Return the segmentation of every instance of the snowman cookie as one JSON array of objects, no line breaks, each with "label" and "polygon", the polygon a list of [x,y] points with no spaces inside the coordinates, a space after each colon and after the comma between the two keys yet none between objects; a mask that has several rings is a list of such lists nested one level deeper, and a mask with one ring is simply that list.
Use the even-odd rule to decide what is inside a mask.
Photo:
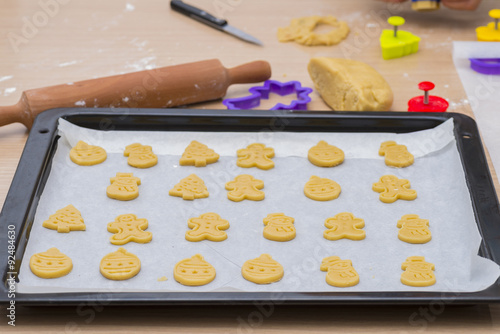
[{"label": "snowman cookie", "polygon": [[140,271],[141,267],[141,263],[139,258],[135,255],[126,251],[127,250],[121,247],[116,251],[108,254],[102,258],[100,265],[100,271],[103,276],[108,279],[113,280],[126,280],[131,278],[137,275]]},{"label": "snowman cookie", "polygon": [[336,182],[332,180],[325,178],[321,178],[317,176],[311,176],[310,180],[305,184],[304,189],[304,194],[309,198],[313,200],[320,201],[328,201],[333,200],[339,197],[341,190],[340,185]]},{"label": "snowman cookie", "polygon": [[359,276],[355,269],[353,268],[351,260],[342,260],[337,256],[329,256],[331,257],[324,258],[321,265],[320,270],[327,272],[326,281],[329,285],[337,287],[349,287],[357,285],[359,282]]},{"label": "snowman cookie", "polygon": [[105,161],[107,157],[107,153],[102,147],[90,145],[80,140],[70,151],[70,159],[76,164],[83,166],[90,166],[94,165],[99,164]]},{"label": "snowman cookie", "polygon": [[271,159],[275,154],[273,148],[267,147],[263,144],[257,143],[253,143],[255,144],[248,145],[247,148],[238,150],[237,153],[237,166],[244,168],[256,167],[260,169],[267,170],[274,168],[274,163]]},{"label": "snowman cookie", "polygon": [[423,244],[429,242],[432,238],[431,232],[429,228],[429,221],[425,219],[421,219],[418,215],[412,214],[404,215],[397,223],[397,227],[400,229],[398,233],[398,238],[403,241],[408,243],[415,244]]},{"label": "snowman cookie", "polygon": [[242,272],[242,276],[247,280],[257,284],[268,284],[276,282],[280,280],[284,275],[284,270],[281,264],[274,260],[272,258],[269,254],[263,254],[257,258],[246,261],[243,265],[241,270]]},{"label": "snowman cookie", "polygon": [[30,263],[29,263],[31,271],[37,276],[41,278],[56,278],[64,276],[68,274],[72,270],[73,266],[72,261],[69,257],[62,253],[56,248],[51,248],[45,252],[34,254],[30,259]]},{"label": "snowman cookie", "polygon": [[379,152],[379,156],[385,156],[385,164],[388,166],[401,168],[411,166],[414,162],[414,156],[408,151],[406,146],[397,144],[395,141],[387,141],[382,143]]},{"label": "snowman cookie", "polygon": [[204,260],[203,256],[196,254],[190,258],[182,260],[175,265],[174,272],[174,279],[178,282],[183,285],[190,286],[200,286],[205,285],[211,282],[215,279],[216,273],[215,268],[211,264]]},{"label": "snowman cookie", "polygon": [[268,215],[263,221],[265,226],[263,233],[264,238],[274,241],[278,241],[282,242],[289,241],[295,238],[296,234],[296,230],[294,226],[294,218],[286,216],[282,213],[274,213]]},{"label": "snowman cookie", "polygon": [[311,163],[317,166],[322,167],[333,167],[342,164],[344,160],[345,156],[343,151],[337,147],[329,144],[325,141],[320,141],[317,145],[311,148],[308,153],[308,158]]},{"label": "snowman cookie", "polygon": [[124,156],[129,158],[127,161],[130,166],[138,168],[149,168],[154,166],[157,164],[158,160],[157,156],[153,152],[151,146],[143,145],[139,143],[135,143],[127,146],[124,152]]},{"label": "snowman cookie", "polygon": [[404,271],[401,276],[401,282],[404,284],[409,286],[420,287],[433,286],[436,282],[436,278],[434,272],[435,268],[434,264],[425,261],[425,257],[421,256],[411,256],[406,259],[401,268]]},{"label": "snowman cookie", "polygon": [[140,178],[133,176],[133,173],[117,173],[115,177],[111,178],[110,181],[111,185],[107,187],[107,196],[110,198],[119,200],[124,201],[133,200],[139,196],[139,191],[138,187],[141,183]]}]

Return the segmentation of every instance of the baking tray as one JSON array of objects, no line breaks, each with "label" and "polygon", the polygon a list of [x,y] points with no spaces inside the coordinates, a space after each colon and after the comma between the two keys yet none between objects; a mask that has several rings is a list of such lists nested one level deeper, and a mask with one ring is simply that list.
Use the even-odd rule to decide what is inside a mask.
[{"label": "baking tray", "polygon": [[[0,288],[0,304],[10,303],[8,279],[12,272],[18,272],[33,222],[37,206],[51,168],[51,161],[58,144],[57,126],[59,117],[79,126],[99,130],[186,131],[221,132],[225,131],[240,132],[279,131],[308,132],[381,132],[404,133],[434,128],[453,117],[455,126],[454,131],[465,173],[479,230],[483,238],[479,254],[500,264],[500,208],[476,124],[472,119],[464,115],[452,113],[429,114],[425,113],[364,113],[261,111],[196,110],[186,109],[79,109],[70,108],[49,110],[37,116],[27,142],[0,216],[0,270],[2,281]],[[89,302],[105,302],[109,305],[233,304],[272,303],[333,305],[346,304],[422,304],[436,302],[456,305],[500,302],[500,278],[495,284],[482,291],[470,293],[440,292],[319,292],[312,293],[284,292],[173,292],[65,293],[24,294],[16,293],[15,298],[16,305],[73,305]],[[16,261],[14,270],[10,269],[8,263],[9,226],[15,230]]]}]

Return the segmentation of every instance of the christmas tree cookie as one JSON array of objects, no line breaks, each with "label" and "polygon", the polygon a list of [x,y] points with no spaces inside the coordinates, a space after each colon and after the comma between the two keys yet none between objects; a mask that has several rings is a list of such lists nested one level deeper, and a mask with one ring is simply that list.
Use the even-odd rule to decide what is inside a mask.
[{"label": "christmas tree cookie", "polygon": [[105,161],[107,157],[106,151],[102,147],[90,145],[80,140],[75,147],[70,150],[70,159],[76,164],[83,166],[90,166],[94,165],[99,164]]},{"label": "christmas tree cookie", "polygon": [[215,268],[211,264],[204,260],[203,256],[197,254],[189,258],[181,261],[177,263],[174,269],[174,279],[178,282],[183,285],[190,286],[200,286],[205,285],[211,282],[215,279],[216,273]]},{"label": "christmas tree cookie", "polygon": [[132,214],[125,214],[117,216],[114,222],[109,223],[107,227],[108,232],[114,233],[114,235],[110,237],[110,242],[115,245],[123,245],[129,242],[144,243],[149,243],[152,239],[152,233],[143,231],[148,228],[148,221],[145,219],[138,219],[136,215]]},{"label": "christmas tree cookie", "polygon": [[34,254],[30,259],[30,263],[29,263],[31,271],[37,276],[41,278],[56,278],[64,276],[68,274],[72,270],[73,266],[72,261],[69,257],[62,253],[56,248],[51,248],[45,252]]},{"label": "christmas tree cookie", "polygon": [[275,154],[273,148],[267,147],[263,144],[257,143],[253,143],[255,144],[248,145],[247,148],[238,150],[237,153],[237,166],[244,168],[256,167],[260,169],[267,170],[274,168],[274,163],[271,159]]},{"label": "christmas tree cookie", "polygon": [[197,218],[191,218],[188,222],[188,227],[192,229],[185,234],[185,239],[192,242],[196,242],[204,240],[216,241],[217,242],[227,239],[227,233],[223,231],[229,229],[229,221],[222,219],[218,214],[210,212],[212,213],[206,213]]},{"label": "christmas tree cookie", "polygon": [[204,181],[195,174],[192,174],[187,177],[183,179],[177,184],[169,191],[169,195],[172,196],[181,197],[185,200],[191,200],[209,197],[209,193],[205,185]]},{"label": "christmas tree cookie", "polygon": [[135,255],[126,251],[127,250],[121,247],[116,251],[108,254],[102,258],[100,265],[100,271],[103,276],[108,279],[113,280],[126,280],[131,278],[135,276],[140,272],[141,266],[141,262],[139,258]]},{"label": "christmas tree cookie", "polygon": [[50,216],[49,219],[43,222],[42,226],[49,229],[56,230],[60,233],[67,233],[71,231],[84,231],[86,228],[84,221],[79,210],[77,210],[73,205],[69,205],[64,208],[56,211],[56,213]]},{"label": "christmas tree cookie", "polygon": [[153,152],[151,146],[143,145],[139,143],[135,143],[127,146],[124,152],[124,156],[129,158],[127,161],[130,166],[138,168],[147,168],[155,166],[157,164],[158,160],[157,156]]},{"label": "christmas tree cookie", "polygon": [[196,141],[192,141],[185,150],[179,162],[181,166],[189,166],[204,167],[208,164],[214,163],[218,161],[219,155],[205,145]]},{"label": "christmas tree cookie", "polygon": [[353,268],[351,260],[342,260],[337,256],[329,256],[331,257],[324,258],[321,265],[320,270],[327,272],[326,281],[329,285],[337,287],[349,287],[357,285],[359,282],[359,276],[355,269]]}]

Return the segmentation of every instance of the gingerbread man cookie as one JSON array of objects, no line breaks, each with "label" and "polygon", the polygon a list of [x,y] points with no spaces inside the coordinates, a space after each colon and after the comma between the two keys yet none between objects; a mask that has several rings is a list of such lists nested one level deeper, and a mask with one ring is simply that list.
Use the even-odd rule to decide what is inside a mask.
[{"label": "gingerbread man cookie", "polygon": [[114,235],[110,237],[110,242],[115,245],[123,245],[129,242],[144,243],[149,243],[152,239],[152,233],[143,231],[148,228],[148,221],[145,219],[138,219],[136,215],[132,214],[123,214],[115,218],[115,221],[108,224],[107,227],[108,232],[115,233]]},{"label": "gingerbread man cookie", "polygon": [[401,168],[411,166],[414,162],[414,156],[408,151],[406,146],[397,144],[395,141],[387,141],[382,143],[379,152],[379,156],[385,156],[385,164],[388,166],[397,167]]},{"label": "gingerbread man cookie", "polygon": [[296,230],[294,226],[294,218],[286,216],[282,213],[274,213],[269,215],[263,220],[265,227],[263,233],[264,238],[269,240],[278,241],[282,242],[289,241],[295,238],[296,234]]},{"label": "gingerbread man cookie", "polygon": [[386,175],[381,177],[379,182],[373,184],[372,189],[377,192],[381,193],[379,197],[380,201],[387,203],[393,203],[399,199],[411,201],[417,198],[417,193],[414,189],[409,189],[411,185],[409,180],[403,179],[399,179],[393,175]]},{"label": "gingerbread man cookie", "polygon": [[192,174],[187,177],[183,179],[177,184],[169,191],[169,195],[172,196],[181,197],[185,200],[191,200],[208,197],[209,193],[205,185],[204,181],[195,174]]},{"label": "gingerbread man cookie", "polygon": [[189,166],[204,167],[208,164],[217,162],[220,156],[211,149],[205,145],[196,141],[192,141],[185,150],[179,162],[181,166]]},{"label": "gingerbread man cookie", "polygon": [[267,170],[274,168],[274,163],[271,159],[275,154],[273,148],[267,147],[263,144],[257,143],[249,145],[244,149],[239,149],[237,152],[237,166],[244,168],[256,167],[260,169]]},{"label": "gingerbread man cookie", "polygon": [[141,267],[141,263],[139,258],[135,255],[126,251],[124,248],[120,247],[117,251],[108,254],[102,258],[100,265],[100,271],[103,276],[108,279],[113,280],[126,280],[131,278],[137,275],[140,271]]},{"label": "gingerbread man cookie", "polygon": [[107,196],[111,198],[124,201],[133,200],[139,196],[139,191],[138,187],[141,183],[140,178],[133,176],[133,173],[117,173],[115,177],[111,178],[110,181],[111,185],[107,187]]},{"label": "gingerbread man cookie", "polygon": [[262,201],[265,197],[265,193],[259,190],[264,188],[264,181],[256,179],[250,175],[244,174],[236,177],[234,181],[231,181],[225,184],[225,189],[229,191],[227,197],[231,200],[237,202],[242,201],[245,199],[256,201]]},{"label": "gingerbread man cookie", "polygon": [[420,287],[433,286],[436,282],[436,278],[434,274],[435,266],[431,263],[425,262],[425,257],[421,256],[413,256],[407,258],[405,262],[402,265],[401,269],[406,271],[402,272],[401,279],[402,283],[409,286]]},{"label": "gingerbread man cookie", "polygon": [[327,272],[326,281],[329,285],[337,287],[349,287],[357,285],[359,282],[359,276],[355,269],[353,268],[351,260],[342,260],[337,256],[329,256],[331,257],[324,258],[321,265],[320,270]]},{"label": "gingerbread man cookie", "polygon": [[94,165],[99,164],[105,161],[107,157],[107,153],[102,147],[90,145],[80,140],[75,147],[70,150],[70,159],[76,164],[83,166],[90,166]]},{"label": "gingerbread man cookie", "polygon": [[344,212],[338,214],[332,218],[328,218],[325,222],[325,226],[329,229],[324,232],[324,238],[330,240],[337,240],[345,238],[352,240],[361,240],[365,239],[366,234],[364,230],[359,230],[365,226],[364,220],[359,218],[354,217],[352,213]]},{"label": "gingerbread man cookie", "polygon": [[211,282],[215,279],[216,273],[215,268],[211,264],[204,260],[203,256],[197,254],[188,259],[185,259],[177,263],[174,269],[174,279],[178,282],[183,285],[190,286],[200,286],[205,285]]},{"label": "gingerbread man cookie", "polygon": [[67,233],[71,231],[84,231],[86,228],[86,226],[80,212],[73,205],[69,205],[64,208],[56,211],[56,213],[50,216],[49,215],[49,219],[43,222],[42,226],[49,229],[56,230],[60,233]]},{"label": "gingerbread man cookie", "polygon": [[400,229],[398,233],[398,238],[403,241],[408,243],[415,244],[421,244],[429,242],[432,238],[431,232],[429,229],[429,221],[425,219],[421,219],[418,215],[410,214],[409,215],[405,215],[398,221],[397,226]]},{"label": "gingerbread man cookie", "polygon": [[284,270],[281,264],[274,260],[272,258],[269,254],[263,254],[257,258],[249,260],[244,263],[242,267],[242,276],[247,280],[257,284],[268,284],[276,282],[280,280],[284,275]]},{"label": "gingerbread man cookie", "polygon": [[151,146],[143,145],[136,143],[127,146],[124,152],[124,156],[129,158],[127,161],[130,166],[138,168],[148,168],[156,165],[158,161],[157,156],[153,152]]},{"label": "gingerbread man cookie", "polygon": [[37,276],[41,278],[56,278],[64,276],[68,274],[72,270],[73,266],[72,261],[69,257],[62,253],[56,248],[50,248],[45,252],[34,254],[30,259],[30,263],[29,263],[31,271]]},{"label": "gingerbread man cookie", "polygon": [[332,180],[325,178],[321,178],[317,176],[311,176],[310,180],[305,184],[304,190],[304,194],[309,198],[313,200],[320,201],[328,201],[333,200],[339,197],[341,190],[340,185],[336,182]]},{"label": "gingerbread man cookie", "polygon": [[201,241],[206,239],[212,241],[218,242],[227,239],[227,233],[223,231],[229,229],[229,222],[221,218],[218,214],[214,213],[206,213],[197,218],[193,218],[189,219],[188,223],[188,227],[192,229],[186,233],[185,237],[187,241],[196,242]]},{"label": "gingerbread man cookie", "polygon": [[343,151],[337,147],[329,144],[325,141],[321,141],[316,145],[311,148],[308,153],[308,158],[311,163],[317,166],[322,167],[333,167],[342,164],[344,160],[345,156]]}]

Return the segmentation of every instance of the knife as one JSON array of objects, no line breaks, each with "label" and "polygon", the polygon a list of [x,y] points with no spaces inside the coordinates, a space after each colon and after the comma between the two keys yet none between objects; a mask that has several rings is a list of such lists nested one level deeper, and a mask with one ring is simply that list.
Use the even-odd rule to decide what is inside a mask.
[{"label": "knife", "polygon": [[263,46],[262,42],[254,37],[228,24],[226,20],[218,18],[202,10],[187,4],[180,0],[171,0],[170,4],[172,9],[187,16],[207,25],[218,30],[222,31],[234,36],[247,42],[252,43]]}]

